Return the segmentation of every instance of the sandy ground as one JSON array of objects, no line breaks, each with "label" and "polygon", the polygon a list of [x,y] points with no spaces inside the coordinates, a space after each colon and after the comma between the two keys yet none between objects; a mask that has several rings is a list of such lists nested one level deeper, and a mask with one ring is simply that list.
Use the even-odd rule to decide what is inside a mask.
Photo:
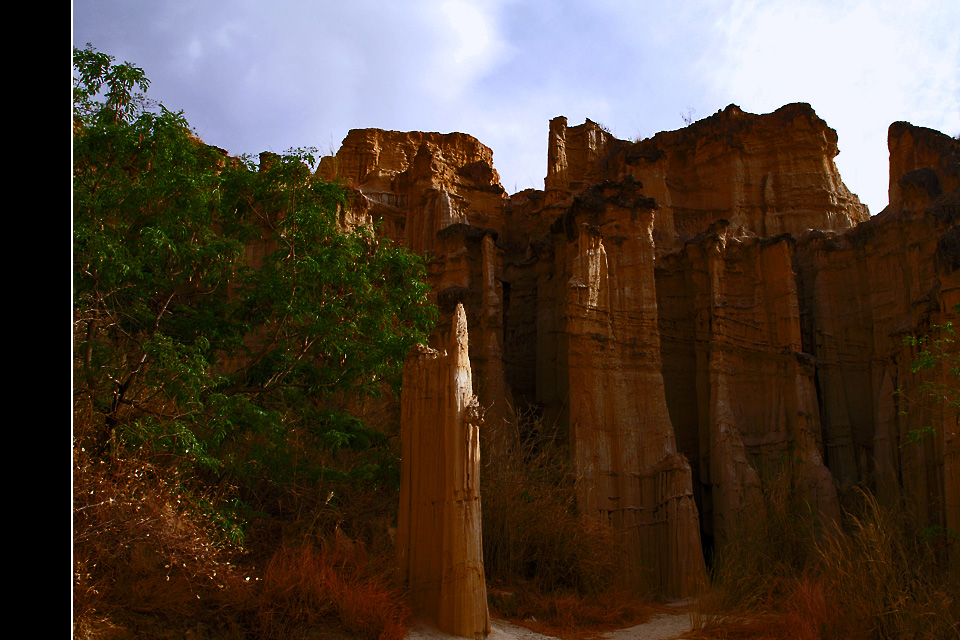
[{"label": "sandy ground", "polygon": [[[691,627],[688,613],[679,612],[675,614],[664,614],[652,617],[647,623],[596,635],[607,640],[680,640]],[[491,623],[491,632],[486,640],[558,640],[553,636],[543,635],[501,619],[493,619]],[[407,640],[452,640],[456,637],[422,625],[413,628],[407,636]]]},{"label": "sandy ground", "polygon": [[649,621],[643,624],[602,634],[601,637],[610,640],[658,640],[681,639],[685,633],[691,629],[690,616],[686,613],[679,613],[675,614],[666,614],[652,617]]}]

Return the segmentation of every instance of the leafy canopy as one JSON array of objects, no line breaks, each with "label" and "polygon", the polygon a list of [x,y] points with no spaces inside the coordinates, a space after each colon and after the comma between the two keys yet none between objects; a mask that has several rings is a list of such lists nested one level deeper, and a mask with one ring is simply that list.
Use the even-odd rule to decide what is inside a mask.
[{"label": "leafy canopy", "polygon": [[184,469],[235,478],[286,469],[292,433],[309,435],[317,446],[367,448],[383,439],[360,421],[329,408],[331,393],[376,394],[386,385],[398,385],[403,358],[412,344],[424,340],[434,321],[421,258],[377,238],[368,227],[346,228],[338,215],[348,199],[343,189],[313,176],[314,150],[293,150],[281,156],[263,154],[258,165],[250,158],[232,158],[196,139],[183,116],[145,99],[148,82],[142,70],[87,47],[73,50],[74,127],[73,165],[75,405],[84,418],[76,436],[105,458],[123,452],[163,459]]}]

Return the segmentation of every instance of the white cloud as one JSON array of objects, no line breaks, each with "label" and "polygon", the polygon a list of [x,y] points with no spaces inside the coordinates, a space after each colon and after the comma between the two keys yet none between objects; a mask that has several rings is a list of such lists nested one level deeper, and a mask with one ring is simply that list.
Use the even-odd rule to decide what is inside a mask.
[{"label": "white cloud", "polygon": [[435,41],[431,56],[429,68],[423,78],[423,85],[434,97],[447,101],[459,99],[469,90],[472,84],[481,78],[499,63],[507,50],[498,29],[497,10],[498,6],[494,3],[465,0],[444,0],[436,7],[424,12],[434,17],[429,23],[431,35]]},{"label": "white cloud", "polygon": [[[143,66],[151,80],[151,96],[184,113],[205,140],[236,153],[338,143],[350,128],[377,127],[406,130],[459,131],[472,134],[492,148],[506,189],[541,186],[546,164],[547,122],[561,114],[577,125],[587,117],[610,126],[622,138],[682,127],[681,114],[693,107],[701,117],[734,102],[753,112],[768,112],[790,101],[808,101],[840,135],[839,163],[846,182],[877,211],[886,195],[886,126],[897,119],[954,133],[960,133],[959,40],[949,28],[960,23],[960,3],[952,1],[872,2],[794,0],[790,2],[708,0],[683,5],[615,0],[575,3],[522,0],[354,0],[350,3],[289,0],[281,3],[235,0],[129,2],[125,0],[87,0],[74,6],[75,40]],[[871,177],[880,187],[861,188],[863,176]]]},{"label": "white cloud", "polygon": [[721,50],[703,54],[702,71],[712,79],[714,92],[752,112],[768,112],[790,102],[806,101],[838,132],[841,154],[836,160],[846,183],[876,213],[885,206],[888,179],[887,128],[895,120],[908,120],[917,125],[948,129],[959,126],[960,62],[957,39],[949,29],[960,24],[960,9],[955,3],[935,2],[910,3],[861,1],[824,3],[807,0],[765,2],[739,1],[716,21],[722,44]]}]

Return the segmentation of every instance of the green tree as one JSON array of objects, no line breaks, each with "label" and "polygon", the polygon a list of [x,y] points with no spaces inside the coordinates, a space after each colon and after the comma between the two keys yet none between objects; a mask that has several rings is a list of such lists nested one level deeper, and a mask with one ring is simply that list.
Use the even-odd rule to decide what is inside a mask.
[{"label": "green tree", "polygon": [[347,227],[339,217],[348,199],[343,189],[313,176],[314,150],[293,150],[283,155],[234,158],[197,140],[184,117],[146,99],[149,83],[142,70],[88,47],[73,50],[73,242],[75,442],[105,461],[124,454],[148,458],[222,482],[236,482],[256,473],[283,473],[291,453],[291,434],[328,448],[376,448],[383,438],[355,418],[331,409],[330,398],[337,394],[376,394],[398,384],[403,358],[412,344],[424,340],[435,319],[421,258],[380,239],[368,227]]}]

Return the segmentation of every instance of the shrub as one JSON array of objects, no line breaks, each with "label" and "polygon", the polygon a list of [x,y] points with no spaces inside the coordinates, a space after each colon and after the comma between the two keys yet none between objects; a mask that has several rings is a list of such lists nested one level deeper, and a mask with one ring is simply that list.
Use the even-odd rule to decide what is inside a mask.
[{"label": "shrub", "polygon": [[700,596],[693,620],[697,629],[690,638],[805,638],[826,640],[888,638],[956,638],[960,624],[958,587],[926,538],[912,527],[903,511],[881,507],[869,492],[859,491],[859,504],[845,514],[844,521],[828,528],[817,524],[816,516],[795,494],[788,470],[765,479],[761,502],[744,522],[738,539],[719,551],[709,585]]},{"label": "shrub", "polygon": [[368,571],[361,546],[341,538],[341,547],[335,548],[325,545],[318,548],[307,542],[294,546],[284,546],[276,552],[264,570],[262,592],[259,597],[256,614],[259,636],[266,638],[302,638],[311,627],[319,626],[339,628],[346,637],[368,640],[402,640],[406,634],[410,612],[399,591],[383,576]]},{"label": "shrub", "polygon": [[481,483],[484,566],[488,580],[491,605],[497,612],[542,632],[570,638],[591,630],[636,624],[656,608],[617,588],[621,574],[621,537],[606,522],[578,514],[575,485],[566,447],[552,426],[547,424],[532,410],[520,413],[514,424],[513,448],[498,459],[486,459]]},{"label": "shrub", "polygon": [[517,418],[513,449],[501,458],[486,463],[481,481],[484,566],[489,579],[507,583],[527,582],[542,592],[554,592],[565,590],[585,594],[601,592],[613,585],[619,565],[617,534],[603,521],[578,515],[573,475],[570,470],[566,448],[534,413],[528,411]]}]

